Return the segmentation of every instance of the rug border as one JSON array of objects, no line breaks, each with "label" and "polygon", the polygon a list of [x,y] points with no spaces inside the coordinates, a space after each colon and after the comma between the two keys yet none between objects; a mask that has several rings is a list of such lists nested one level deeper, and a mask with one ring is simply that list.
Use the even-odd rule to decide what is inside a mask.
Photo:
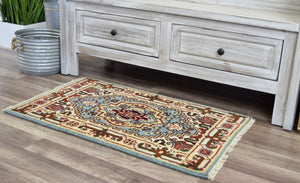
[{"label": "rug border", "polygon": [[[205,106],[232,113],[238,114],[249,117],[248,121],[244,123],[242,127],[237,131],[235,133],[227,144],[223,149],[214,162],[206,172],[198,172],[184,168],[180,167],[181,166],[170,164],[172,163],[167,163],[127,149],[120,146],[116,145],[97,139],[93,138],[65,128],[61,127],[30,117],[24,115],[10,110],[15,107],[29,102],[46,95],[56,90],[58,90],[71,84],[75,83],[86,78],[93,79],[88,77],[81,77],[68,82],[57,86],[50,90],[34,96],[24,101],[18,103],[14,105],[9,106],[3,109],[2,111],[8,114],[33,122],[49,128],[62,132],[84,139],[119,151],[147,161],[151,162],[191,175],[202,178],[213,180],[220,169],[221,169],[228,158],[228,155],[238,143],[242,137],[251,127],[254,123],[255,119],[250,116],[218,108],[205,105],[198,103],[163,95],[157,94],[166,97],[181,101],[186,102],[192,103],[198,105]],[[156,94],[156,93],[134,88],[120,84],[118,84],[111,82],[105,81],[98,79],[94,79],[92,80],[107,82],[105,83],[110,83],[124,87],[142,91],[149,93]]]},{"label": "rug border", "polygon": [[244,126],[236,132],[235,131],[235,135],[231,138],[230,142],[226,145],[223,151],[215,161],[214,166],[212,166],[207,170],[208,172],[208,179],[213,180],[215,180],[214,179],[218,172],[223,166],[224,164],[227,160],[229,156],[229,153],[233,151],[234,148],[239,142],[242,138],[245,133],[252,127],[255,122],[255,119],[250,116],[247,117],[251,117],[250,118],[246,124],[244,124]]}]

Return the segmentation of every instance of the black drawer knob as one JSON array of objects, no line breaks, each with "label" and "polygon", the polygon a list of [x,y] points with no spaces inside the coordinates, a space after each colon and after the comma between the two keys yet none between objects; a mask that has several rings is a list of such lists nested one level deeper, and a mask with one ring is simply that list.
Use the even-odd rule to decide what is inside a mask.
[{"label": "black drawer knob", "polygon": [[219,48],[217,51],[218,55],[220,55],[220,56],[224,54],[225,52],[226,51],[222,48]]},{"label": "black drawer knob", "polygon": [[117,31],[114,29],[112,30],[111,31],[111,35],[113,36],[117,35]]}]

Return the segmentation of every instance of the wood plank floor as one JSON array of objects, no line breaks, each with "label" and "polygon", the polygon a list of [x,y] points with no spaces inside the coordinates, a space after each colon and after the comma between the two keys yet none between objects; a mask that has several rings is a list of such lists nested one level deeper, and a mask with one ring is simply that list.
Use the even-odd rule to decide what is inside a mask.
[{"label": "wood plank floor", "polygon": [[[287,132],[278,127],[270,125],[274,97],[271,95],[199,80],[119,63],[109,64],[101,59],[85,56],[80,56],[80,75],[117,83],[153,92],[229,110],[253,116],[256,120],[255,125],[250,129],[231,153],[227,161],[217,175],[214,182],[224,183],[235,182],[251,183],[256,182],[281,182],[285,183],[300,182],[300,135],[294,132]],[[154,164],[73,136],[69,135],[0,112],[0,183],[8,182],[15,183],[51,182],[58,183],[78,182],[82,183],[87,182],[126,182],[131,183],[146,182],[180,182],[197,183],[210,181],[191,176]],[[6,49],[0,48],[0,110],[8,106],[22,101],[76,78],[72,76],[55,75],[43,77],[28,76],[20,73],[16,61],[16,52]]]}]

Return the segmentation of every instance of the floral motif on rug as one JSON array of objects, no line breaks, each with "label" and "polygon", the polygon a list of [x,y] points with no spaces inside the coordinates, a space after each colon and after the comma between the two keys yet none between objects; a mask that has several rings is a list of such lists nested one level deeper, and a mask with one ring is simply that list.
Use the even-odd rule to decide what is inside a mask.
[{"label": "floral motif on rug", "polygon": [[222,166],[229,152],[245,132],[250,128],[254,121],[251,117],[203,105],[143,91],[103,81],[86,78],[80,78],[64,85],[60,86],[53,90],[6,109],[5,112],[76,136],[110,147],[146,160],[178,170],[199,177],[213,179],[217,172]]}]

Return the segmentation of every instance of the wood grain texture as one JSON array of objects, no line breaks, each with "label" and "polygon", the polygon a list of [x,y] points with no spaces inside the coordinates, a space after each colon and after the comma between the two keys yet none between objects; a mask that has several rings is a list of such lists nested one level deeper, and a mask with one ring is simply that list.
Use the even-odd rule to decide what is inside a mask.
[{"label": "wood grain texture", "polygon": [[[125,85],[178,98],[253,116],[256,120],[255,124],[245,135],[233,151],[229,154],[229,158],[217,175],[214,181],[218,183],[237,182],[251,183],[256,182],[300,182],[300,135],[294,132],[288,132],[270,124],[272,112],[273,95],[242,89],[181,76],[116,62],[108,62],[102,59],[80,55],[80,76],[85,76]],[[25,183],[72,182],[130,182],[134,183],[143,182],[184,182],[195,183],[210,182],[145,161],[112,149],[60,132],[42,126],[1,112],[0,117],[0,182],[8,183],[15,182]],[[30,76],[20,73],[16,63],[16,53],[6,49],[0,49],[0,64],[3,66],[0,71],[0,110],[17,103],[76,78],[72,76],[55,75],[42,77]]]},{"label": "wood grain texture", "polygon": [[[299,92],[300,74],[299,76],[300,68],[300,36],[298,36],[298,40],[295,47],[296,47],[297,52],[295,53],[293,67],[292,72],[291,70],[293,76],[290,82],[290,89],[288,94],[286,112],[285,121],[295,120],[295,115],[297,106],[298,104]],[[284,123],[283,129],[289,129],[294,127],[295,124],[293,123]]]},{"label": "wood grain texture", "polygon": [[[228,21],[234,23],[250,25],[275,29],[281,30],[294,31],[299,31],[299,13],[295,13],[278,11],[270,11],[265,9],[244,7],[225,6],[221,4],[215,4],[193,3],[189,0],[166,0],[162,1],[144,0],[128,0],[124,1],[108,0],[71,0],[75,2],[80,2],[106,5],[113,6],[123,7],[131,9],[141,9],[149,11],[166,13],[173,14],[179,14],[184,16],[188,16],[221,21]],[[208,2],[210,0],[204,0]]]},{"label": "wood grain texture", "polygon": [[[145,20],[140,18],[128,18],[128,17],[112,15],[100,13],[95,13],[87,11],[78,11],[77,16],[77,24],[80,28],[78,29],[77,36],[77,41],[89,44],[106,47],[126,51],[152,56],[158,57],[159,44],[160,26],[160,22],[153,21],[149,20]],[[115,35],[112,35],[111,31],[115,30]]]},{"label": "wood grain texture", "polygon": [[[59,12],[60,16],[60,28],[61,36],[60,34],[61,44],[61,60],[69,60],[69,56],[67,52],[68,49],[69,51],[69,46],[71,45],[65,44],[64,45],[62,40],[64,40],[68,38],[68,34],[66,30],[68,26],[67,16],[66,12],[69,11],[65,8],[67,8],[66,3],[65,1],[61,1],[59,4],[59,8],[60,10],[65,9],[65,11],[61,11]],[[68,73],[69,71],[69,63],[61,63],[61,73]]]},{"label": "wood grain texture", "polygon": [[300,2],[296,0],[241,0],[208,0],[185,0],[187,1],[209,4],[213,4],[228,5],[236,7],[245,7],[259,9],[271,10],[275,10],[278,11],[278,10],[290,12],[300,12]]},{"label": "wood grain texture", "polygon": [[294,67],[297,67],[300,63],[300,59],[294,56],[299,54],[299,51],[296,52],[297,44],[300,44],[300,42],[297,43],[297,38],[295,34],[288,33],[285,38],[286,42],[282,52],[282,58],[279,76],[278,77],[278,86],[275,99],[272,120],[272,124],[281,126],[285,129],[290,130],[293,128],[295,121],[295,113],[297,101],[297,96],[299,92],[299,78],[300,80],[299,74],[297,74],[293,70],[299,69]]},{"label": "wood grain texture", "polygon": [[[212,29],[211,30],[198,27],[177,25],[173,25],[172,30],[173,38],[172,36],[171,51],[171,59],[173,60],[200,66],[212,68],[253,76],[267,78],[265,79],[277,80],[282,47],[282,40],[265,38],[247,35],[243,32],[238,34],[230,32],[225,32]],[[218,54],[218,49],[223,49],[225,54],[221,55]]]}]

